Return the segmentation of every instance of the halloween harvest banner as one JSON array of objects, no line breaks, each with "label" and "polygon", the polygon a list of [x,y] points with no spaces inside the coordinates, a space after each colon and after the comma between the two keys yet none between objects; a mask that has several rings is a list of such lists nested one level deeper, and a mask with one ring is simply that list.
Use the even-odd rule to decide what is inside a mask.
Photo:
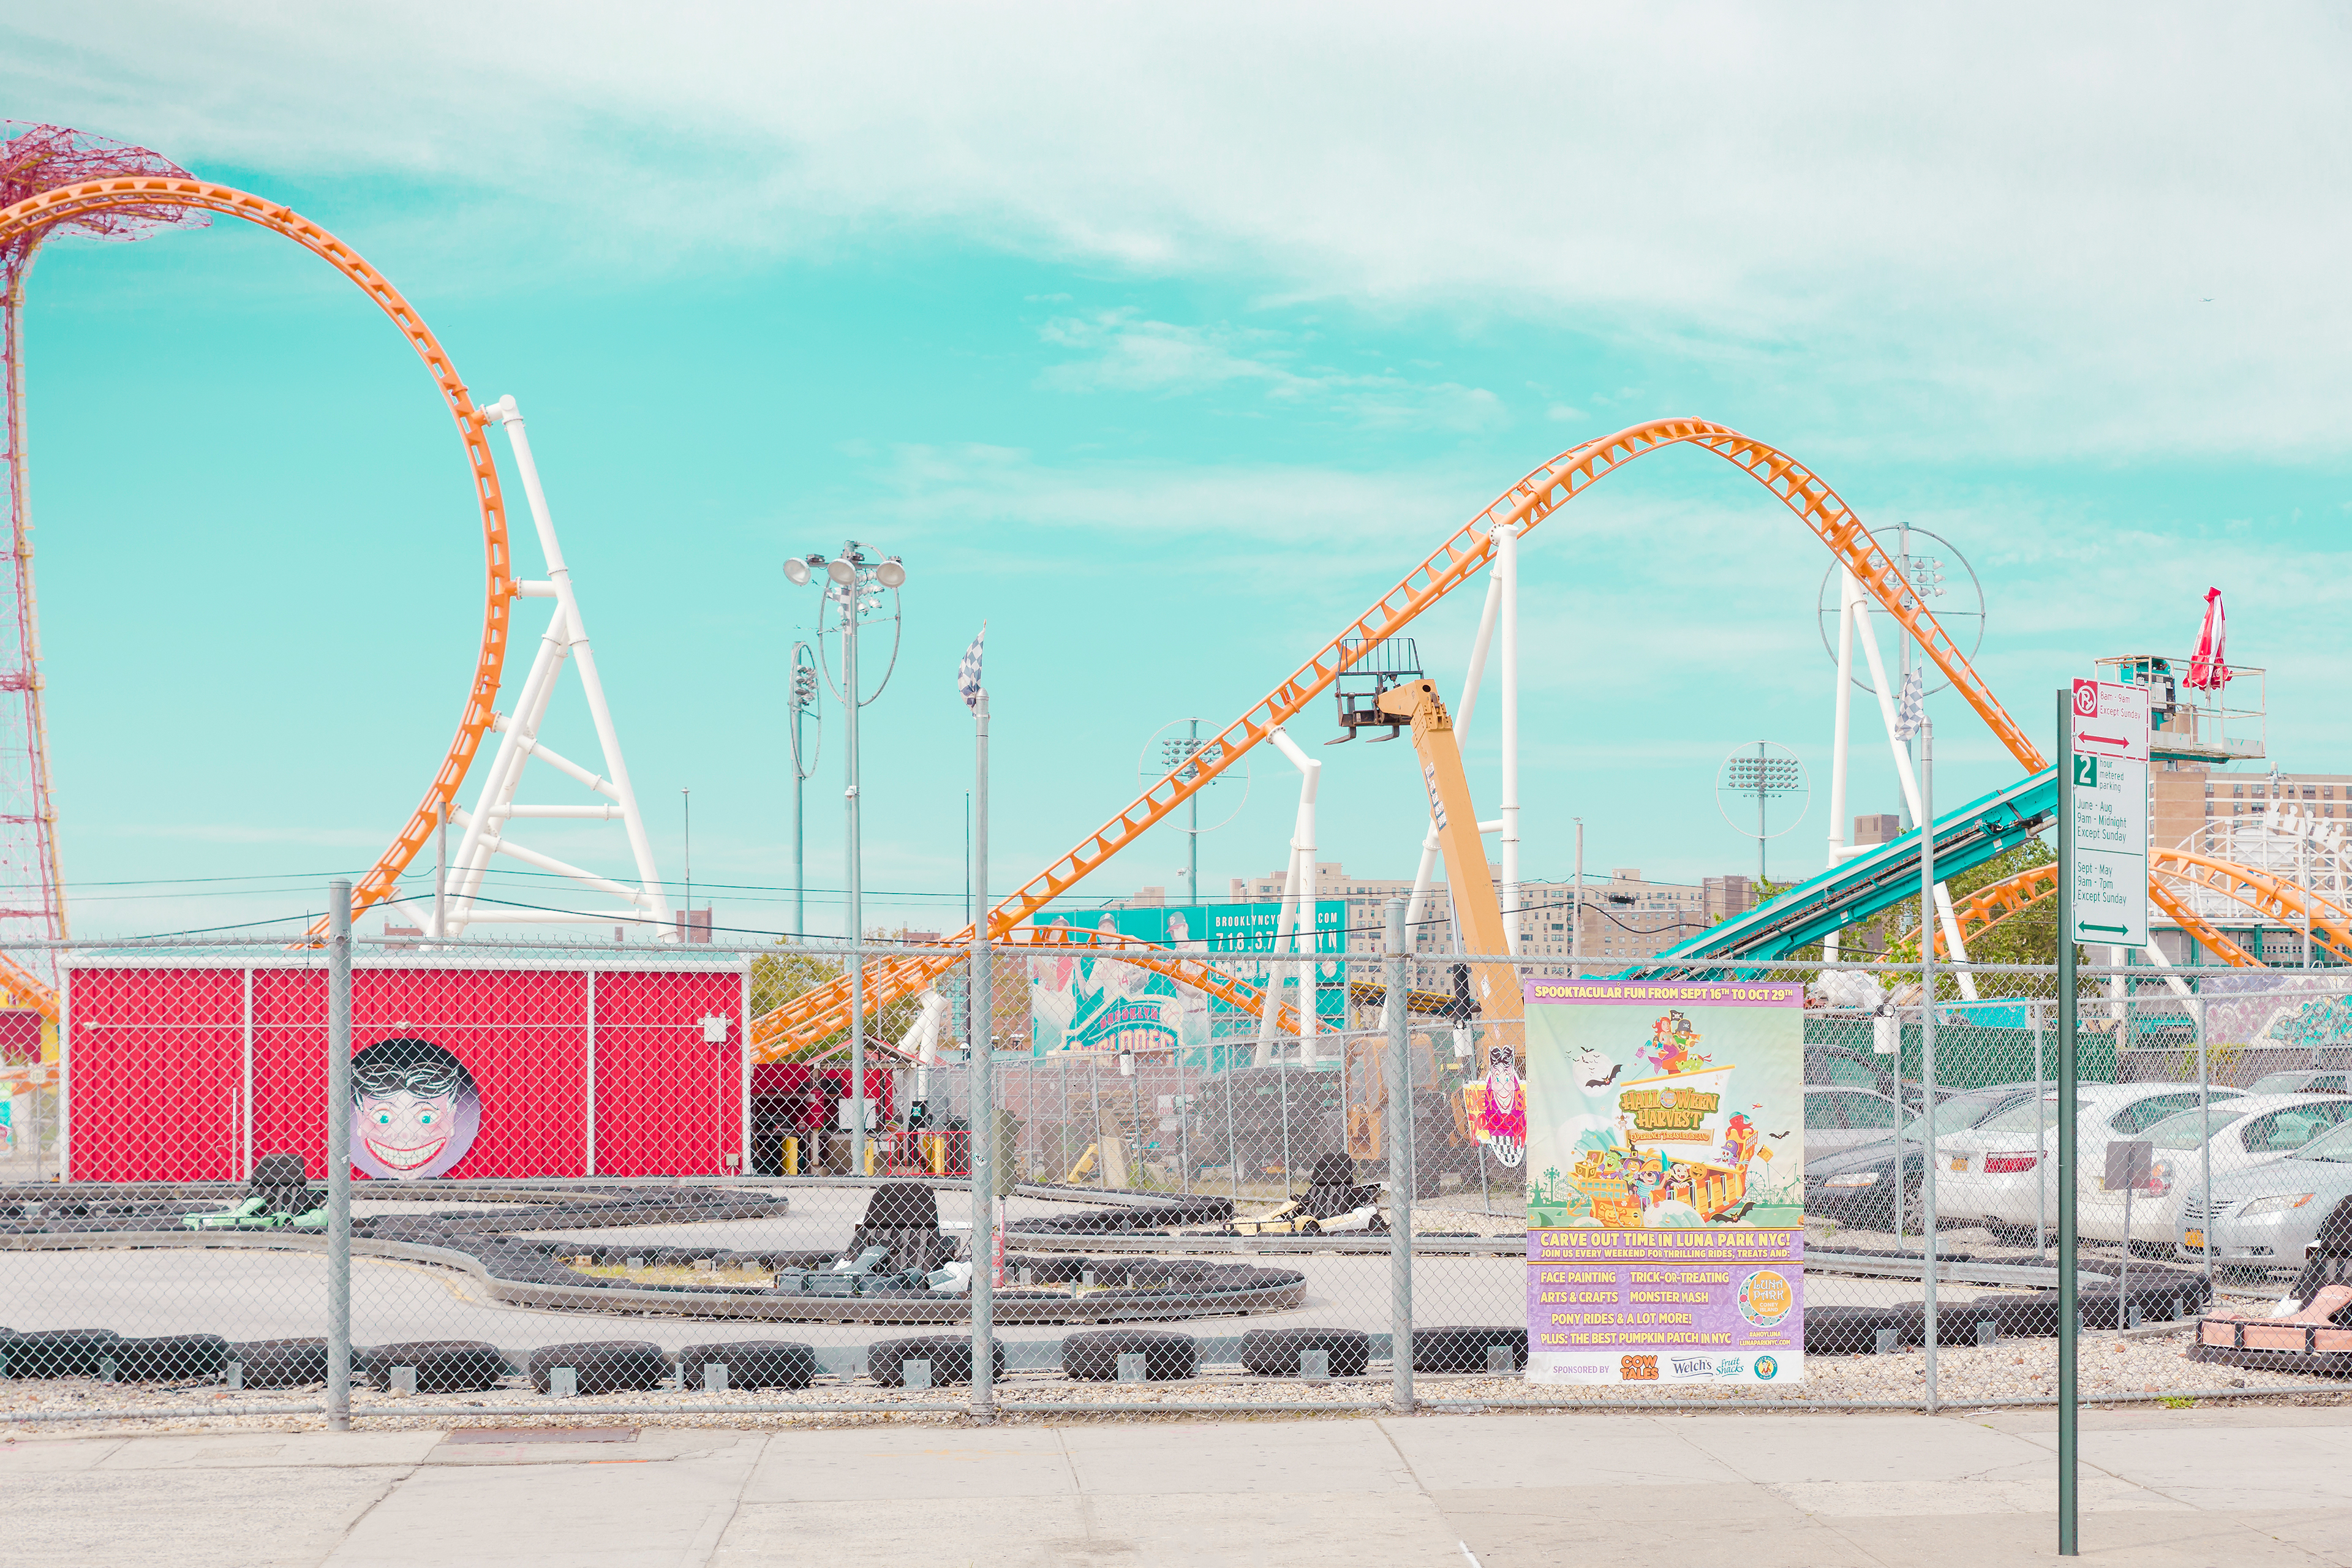
[{"label": "halloween harvest banner", "polygon": [[1561,980],[1528,982],[1526,1158],[1528,1170],[1528,1379],[1579,1384],[1796,1381],[1802,1373],[1802,987],[1798,984]]}]

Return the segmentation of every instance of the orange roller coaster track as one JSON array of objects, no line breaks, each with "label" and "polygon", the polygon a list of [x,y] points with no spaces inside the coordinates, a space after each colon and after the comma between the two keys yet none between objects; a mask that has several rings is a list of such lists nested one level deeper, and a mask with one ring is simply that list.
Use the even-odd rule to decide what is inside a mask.
[{"label": "orange roller coaster track", "polygon": [[493,721],[516,589],[510,564],[506,513],[484,420],[448,355],[416,311],[376,269],[334,235],[280,204],[221,184],[193,179],[124,177],[59,186],[0,210],[0,245],[50,226],[123,209],[186,208],[236,218],[285,236],[334,267],[382,309],[421,358],[457,426],[482,524],[486,571],[485,607],[478,658],[455,736],[417,810],[354,889],[354,912],[389,897],[398,878],[430,840],[440,806],[455,807],[457,791]]},{"label": "orange roller coaster track", "polygon": [[[2352,914],[2289,880],[2229,861],[2185,850],[2158,851],[2151,860],[2151,895],[2209,950],[2232,966],[2260,968],[2263,962],[2154,881],[2158,877],[2221,893],[2271,921],[2295,924],[2309,910],[2314,937],[2344,963],[2352,963]],[[2054,894],[2057,888],[2056,866],[2044,864],[1980,888],[1955,901],[1954,913],[1964,943]],[[1889,945],[1888,952],[1916,952],[1916,938]],[[1939,957],[1946,950],[1945,937],[1939,930],[1935,940]]]},{"label": "orange roller coaster track", "polygon": [[[1150,829],[1329,688],[1339,675],[1490,562],[1497,529],[1531,530],[1618,467],[1665,447],[1688,444],[1713,452],[1764,485],[1833,553],[1874,600],[1897,620],[2029,773],[2046,766],[2041,752],[2001,706],[1859,519],[1826,482],[1785,453],[1718,424],[1678,417],[1644,423],[1574,447],[1533,471],[1454,533],[1403,579],[1252,709],[1058,860],[989,911],[991,941],[1020,926]],[[845,978],[812,990],[753,1021],[752,1041],[762,1059],[784,1059],[804,1053],[847,1027],[850,990]],[[958,961],[943,957],[908,957],[866,964],[868,1007],[877,1007],[922,987]],[[968,926],[950,943],[971,940]]]}]

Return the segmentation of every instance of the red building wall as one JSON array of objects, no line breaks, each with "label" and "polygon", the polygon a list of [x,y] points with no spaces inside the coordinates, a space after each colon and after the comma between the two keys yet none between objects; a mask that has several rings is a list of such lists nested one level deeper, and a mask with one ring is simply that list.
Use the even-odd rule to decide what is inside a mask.
[{"label": "red building wall", "polygon": [[[455,1163],[436,1173],[459,1178],[587,1175],[593,1097],[596,1174],[724,1174],[741,1148],[742,984],[740,972],[564,968],[443,968],[359,967],[352,977],[354,1054],[394,1038],[426,1041],[454,1056],[470,1076],[479,1105],[478,1127]],[[106,965],[68,970],[67,1073],[72,1178],[97,1181],[243,1179],[246,970],[242,967]],[[252,968],[253,1153],[297,1152],[315,1180],[325,1176],[326,978],[322,968],[289,964]],[[705,1040],[704,1017],[723,1018],[722,1040]]]}]

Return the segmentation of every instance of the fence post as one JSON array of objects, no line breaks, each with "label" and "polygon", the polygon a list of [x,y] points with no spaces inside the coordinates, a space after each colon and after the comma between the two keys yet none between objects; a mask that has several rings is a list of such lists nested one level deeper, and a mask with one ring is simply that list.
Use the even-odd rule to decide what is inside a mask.
[{"label": "fence post", "polygon": [[[2202,1220],[2205,1294],[2209,1310],[2212,1304],[2214,1257],[2212,1201],[2210,1184],[2212,1132],[2210,1094],[2210,1065],[2204,997],[2201,992],[2191,997],[2196,1021],[2200,1120],[2200,1213]],[[2126,1308],[2118,1304],[2119,1326]],[[2128,1254],[2128,1236],[2125,1250]]]},{"label": "fence post", "polygon": [[349,1431],[352,1350],[351,1294],[352,1183],[350,1150],[352,1121],[352,986],[351,881],[339,879],[331,881],[328,955],[327,1129],[326,1148],[329,1217],[327,1242],[328,1297],[328,1373],[326,1391],[328,1426],[332,1431]]},{"label": "fence post", "polygon": [[[1936,1084],[1937,977],[1935,953],[1937,931],[1935,821],[1933,794],[1933,723],[1922,721],[1919,737],[1921,910],[1919,929],[1922,963],[1921,1063],[1923,1099],[1923,1311],[1925,1389],[1927,1413],[1936,1413],[1938,1402],[1937,1217]],[[1902,1147],[1898,1134],[1895,1149],[1899,1184]],[[1895,1099],[1900,1121],[1900,1087],[1898,1072]]]},{"label": "fence post", "polygon": [[971,987],[970,997],[968,1156],[971,1193],[972,1273],[969,1289],[971,1312],[971,1412],[975,1422],[989,1423],[993,1415],[992,1288],[995,1259],[995,1157],[998,1140],[993,1090],[992,971],[989,936],[988,824],[988,764],[989,706],[984,689],[974,700],[976,755],[972,826]]},{"label": "fence post", "polygon": [[1391,1234],[1391,1238],[1392,1402],[1398,1411],[1410,1413],[1413,1405],[1412,1206],[1414,1185],[1412,1142],[1412,1117],[1404,941],[1405,901],[1400,898],[1387,901],[1385,1016],[1389,1032],[1388,1100],[1388,1163]]}]

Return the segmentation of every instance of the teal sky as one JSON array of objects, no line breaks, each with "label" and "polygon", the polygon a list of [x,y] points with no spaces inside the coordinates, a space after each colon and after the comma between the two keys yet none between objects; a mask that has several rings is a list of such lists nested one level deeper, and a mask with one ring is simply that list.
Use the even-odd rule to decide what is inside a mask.
[{"label": "teal sky", "polygon": [[[1792,452],[1880,526],[1907,519],[1949,536],[1982,577],[1991,614],[1979,668],[2030,731],[2048,731],[2051,689],[2108,653],[2188,651],[2209,584],[2227,594],[2236,662],[2268,669],[2272,753],[2285,769],[2352,769],[2337,711],[2347,672],[2343,252],[2347,37],[2336,13],[1982,10],[1923,22],[1831,6],[1767,30],[1740,9],[1496,8],[1444,22],[1408,7],[821,9],[417,5],[345,18],[300,6],[18,6],[0,25],[0,114],[131,141],[318,219],[380,267],[429,321],[481,400],[511,392],[524,410],[666,877],[683,875],[679,789],[694,791],[693,873],[729,928],[783,929],[792,865],[782,669],[815,603],[779,574],[782,556],[863,538],[908,561],[905,647],[866,729],[869,920],[952,925],[971,762],[955,661],[984,617],[996,735],[995,881],[1010,888],[1127,804],[1146,740],[1171,720],[1237,715],[1519,475],[1580,440],[1666,414],[1717,419]],[[283,238],[225,221],[125,246],[53,244],[33,276],[28,357],[43,628],[64,847],[78,931],[169,931],[315,910],[328,874],[364,870],[418,800],[457,721],[481,608],[480,550],[454,433],[416,360],[358,292]],[[1588,864],[1688,880],[1755,864],[1711,796],[1725,752],[1769,737],[1814,768],[1811,814],[1773,848],[1775,874],[1822,864],[1832,673],[1813,616],[1828,555],[1754,482],[1709,455],[1676,450],[1617,473],[1532,536],[1523,584],[1526,871],[1564,877],[1582,816]],[[1375,876],[1411,873],[1423,807],[1408,755],[1359,745],[1323,755],[1321,857]],[[1201,858],[1207,888],[1279,867],[1296,792],[1268,752]],[[1950,696],[1933,700],[1946,805],[2015,776],[1984,727]],[[841,847],[837,732],[810,792],[811,926],[837,931]],[[1162,829],[1080,889],[1094,899],[1177,881],[1181,837]],[[1478,611],[1474,587],[1415,627],[1426,665],[1454,691]],[[1859,706],[1853,812],[1896,805],[1875,717]],[[1469,748],[1482,812],[1495,801],[1493,685]],[[550,832],[550,847],[618,869],[619,839]],[[523,602],[510,691],[541,615]],[[567,716],[550,737],[584,757],[585,724]]]}]

